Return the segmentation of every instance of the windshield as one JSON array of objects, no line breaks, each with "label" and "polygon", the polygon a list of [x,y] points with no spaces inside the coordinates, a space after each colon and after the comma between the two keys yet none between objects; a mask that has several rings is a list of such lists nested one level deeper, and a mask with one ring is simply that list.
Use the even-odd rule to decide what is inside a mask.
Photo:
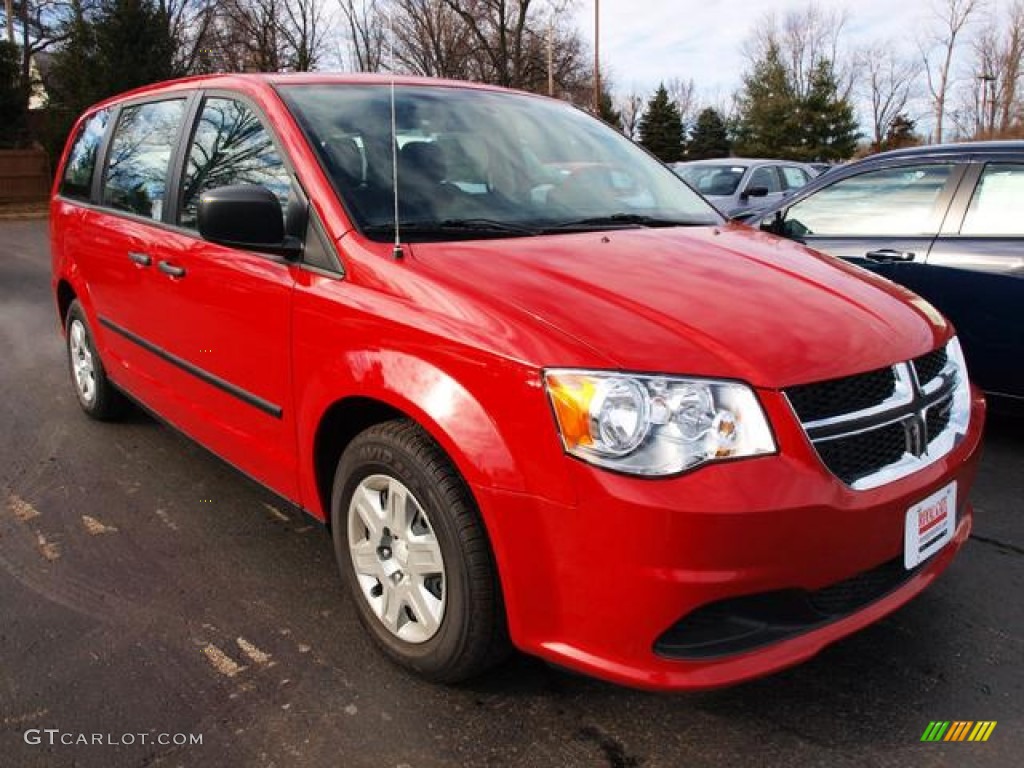
[{"label": "windshield", "polygon": [[[397,86],[395,92],[399,206],[403,240],[517,236],[604,228],[715,224],[721,217],[665,167],[616,131],[563,102],[519,94],[440,86]],[[394,237],[394,217],[390,85],[285,85],[279,90],[314,147],[357,227],[371,239],[385,241]]]},{"label": "windshield", "polygon": [[729,196],[734,194],[746,170],[745,166],[724,165],[714,164],[712,165],[685,165],[676,167],[676,173],[695,189],[705,196]]}]

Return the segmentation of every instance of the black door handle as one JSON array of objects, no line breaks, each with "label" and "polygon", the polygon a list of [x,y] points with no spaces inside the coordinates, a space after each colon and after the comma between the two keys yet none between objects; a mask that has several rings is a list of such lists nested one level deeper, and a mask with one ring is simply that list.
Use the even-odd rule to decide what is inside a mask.
[{"label": "black door handle", "polygon": [[173,264],[165,260],[161,260],[158,264],[158,269],[162,272],[174,278],[181,278],[185,276],[186,270],[182,267]]},{"label": "black door handle", "polygon": [[912,261],[915,257],[914,252],[900,251],[892,249],[881,249],[867,252],[865,257],[872,261],[885,263],[898,262],[905,262]]},{"label": "black door handle", "polygon": [[129,259],[134,263],[141,267],[149,267],[152,263],[152,259],[150,255],[142,252],[137,252],[132,251],[128,252]]}]

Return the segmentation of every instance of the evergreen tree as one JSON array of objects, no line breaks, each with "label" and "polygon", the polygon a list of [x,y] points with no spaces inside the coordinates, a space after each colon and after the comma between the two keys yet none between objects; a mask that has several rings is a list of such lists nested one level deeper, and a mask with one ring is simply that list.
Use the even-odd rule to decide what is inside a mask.
[{"label": "evergreen tree", "polygon": [[737,100],[740,115],[735,130],[735,147],[739,154],[757,157],[831,161],[848,159],[853,153],[860,134],[851,103],[839,95],[833,65],[827,60],[819,61],[811,77],[806,96],[801,96],[786,67],[777,46],[769,45],[764,55],[744,78],[744,83]]},{"label": "evergreen tree", "polygon": [[104,97],[104,90],[98,80],[94,69],[98,60],[95,31],[95,19],[86,12],[81,3],[76,0],[72,5],[72,14],[64,31],[66,41],[53,57],[51,72],[47,86],[51,106],[63,113],[66,119],[72,120],[88,106]]},{"label": "evergreen tree", "polygon": [[922,138],[916,133],[916,123],[904,113],[900,113],[893,120],[882,143],[881,149],[888,150],[916,146],[922,143]]},{"label": "evergreen tree", "polygon": [[744,76],[743,85],[737,99],[739,116],[735,129],[734,147],[739,155],[754,157],[777,158],[793,158],[799,153],[801,133],[798,123],[799,115],[799,100],[791,83],[777,46],[770,44],[763,58],[756,62],[752,71]]},{"label": "evergreen tree", "polygon": [[817,66],[812,78],[810,92],[800,105],[801,127],[801,151],[792,158],[801,160],[834,162],[847,159],[853,154],[860,136],[852,105],[838,95],[838,88],[831,62],[823,60]]},{"label": "evergreen tree", "polygon": [[18,147],[25,139],[25,112],[26,105],[25,94],[21,84],[21,55],[19,47],[6,41],[0,41],[0,114],[3,118],[0,122],[0,148]]},{"label": "evergreen tree", "polygon": [[96,48],[99,59],[98,78],[109,95],[136,87],[168,79],[173,76],[174,43],[170,33],[168,17],[162,3],[158,5],[152,0],[109,0],[96,25]]},{"label": "evergreen tree", "polygon": [[56,106],[75,114],[99,100],[132,88],[164,80],[174,76],[173,62],[174,47],[166,10],[153,0],[104,0],[93,13],[86,12],[80,2],[74,2],[65,44],[54,55],[51,94]]},{"label": "evergreen tree", "polygon": [[698,116],[691,132],[687,148],[687,159],[692,160],[729,157],[731,147],[727,126],[725,121],[717,110],[709,107],[703,110]]},{"label": "evergreen tree", "polygon": [[678,108],[669,98],[666,89],[662,83],[648,103],[647,108],[640,120],[638,128],[640,144],[646,148],[664,162],[678,161],[681,155],[683,131],[682,121]]},{"label": "evergreen tree", "polygon": [[599,103],[600,109],[599,117],[606,123],[622,132],[622,125],[621,112],[615,109],[611,94],[608,90],[602,89]]}]

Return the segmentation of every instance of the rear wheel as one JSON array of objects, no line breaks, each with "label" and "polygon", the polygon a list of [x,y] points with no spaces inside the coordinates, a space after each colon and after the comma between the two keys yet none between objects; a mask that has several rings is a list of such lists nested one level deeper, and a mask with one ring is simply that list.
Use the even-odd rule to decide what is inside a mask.
[{"label": "rear wheel", "polygon": [[92,332],[80,303],[76,300],[70,304],[66,321],[66,342],[72,383],[80,405],[87,415],[97,420],[110,420],[122,415],[126,402],[124,396],[110,381],[96,348]]},{"label": "rear wheel", "polygon": [[338,464],[332,498],[332,526],[337,561],[355,602],[360,619],[386,654],[398,663],[433,681],[454,682],[473,676],[505,656],[509,649],[499,585],[489,544],[471,494],[446,455],[415,423],[398,419],[368,428],[351,442]]}]

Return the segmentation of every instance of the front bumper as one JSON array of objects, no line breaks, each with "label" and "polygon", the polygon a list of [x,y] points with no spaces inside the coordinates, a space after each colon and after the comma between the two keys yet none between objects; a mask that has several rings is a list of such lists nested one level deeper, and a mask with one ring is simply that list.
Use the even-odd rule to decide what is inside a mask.
[{"label": "front bumper", "polygon": [[[609,473],[566,458],[577,492],[577,503],[565,506],[537,497],[477,488],[498,561],[513,640],[520,649],[566,667],[626,685],[661,690],[694,689],[726,685],[773,672],[806,660],[827,645],[885,616],[921,592],[946,568],[970,534],[973,512],[966,500],[978,463],[985,402],[975,393],[969,433],[950,454],[906,478],[869,491],[853,491],[827,473],[781,398],[765,398],[764,404],[777,431],[779,455],[708,466],[675,478],[645,479]],[[704,606],[762,593],[814,593],[878,568],[902,556],[905,510],[955,479],[957,483],[957,525],[953,541],[909,575],[894,581],[893,588],[844,612],[744,650],[742,646],[700,656],[673,654],[657,644],[678,622]]]}]

